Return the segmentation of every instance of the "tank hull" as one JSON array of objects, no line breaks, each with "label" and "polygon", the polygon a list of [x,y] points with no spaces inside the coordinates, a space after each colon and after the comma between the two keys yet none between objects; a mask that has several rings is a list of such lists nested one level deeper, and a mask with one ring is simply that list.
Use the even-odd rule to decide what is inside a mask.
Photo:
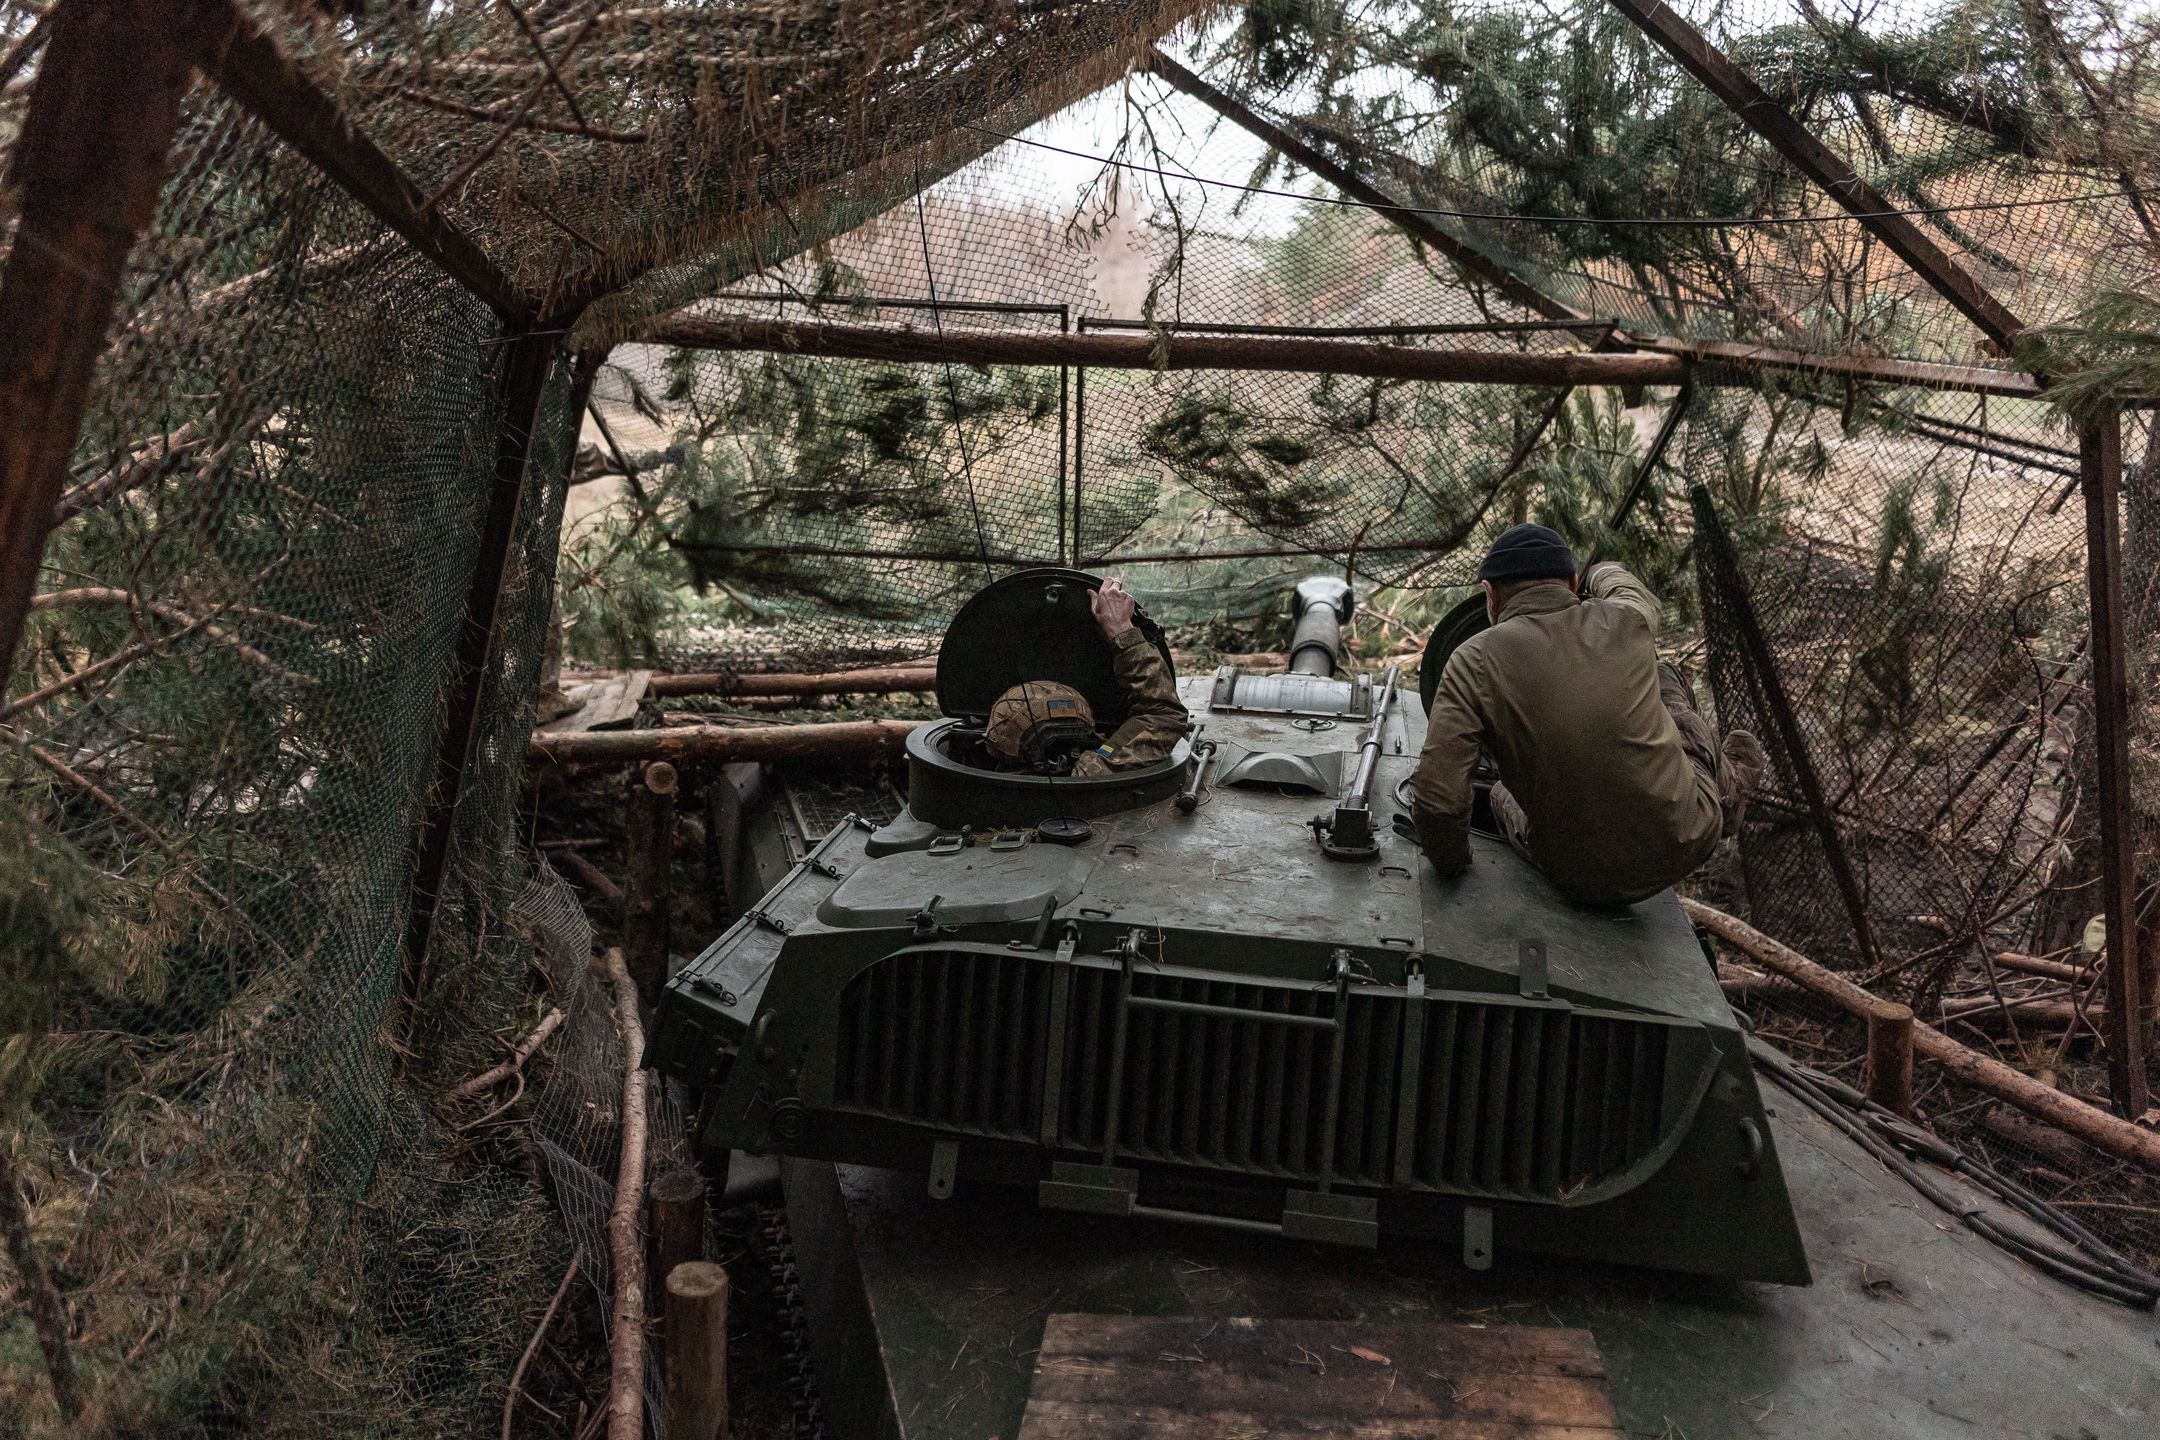
[{"label": "tank hull", "polygon": [[[891,1167],[943,1192],[968,1181],[1012,1187],[1050,1209],[1188,1220],[1354,1245],[1440,1242],[1473,1268],[1525,1251],[1804,1285],[1808,1266],[1745,1047],[1698,943],[1670,895],[1615,913],[1572,908],[1503,845],[1478,837],[1471,875],[1439,882],[1400,835],[1384,830],[1370,862],[1325,859],[1305,822],[1331,798],[1275,786],[1215,790],[1190,813],[1160,799],[1095,819],[1074,847],[910,824],[837,828],[668,989],[653,1043],[655,1063],[703,1093],[708,1146]],[[1266,715],[1206,710],[1207,680],[1185,686],[1210,740],[1232,754],[1283,756],[1340,776],[1355,735]],[[1375,794],[1392,794],[1423,738],[1420,708],[1407,696],[1384,727]]]}]

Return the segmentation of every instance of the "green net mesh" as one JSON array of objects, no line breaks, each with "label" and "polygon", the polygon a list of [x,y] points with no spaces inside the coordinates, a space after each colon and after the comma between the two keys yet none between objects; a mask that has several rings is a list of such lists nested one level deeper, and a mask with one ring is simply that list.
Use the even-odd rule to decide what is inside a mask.
[{"label": "green net mesh", "polygon": [[[191,94],[153,230],[134,253],[0,720],[0,1141],[60,1294],[92,1429],[115,1433],[469,1433],[493,1422],[512,1365],[572,1252],[603,1290],[621,1061],[574,900],[528,848],[517,801],[534,691],[557,624],[579,658],[785,670],[930,652],[957,601],[1013,566],[1059,562],[1119,573],[1198,650],[1267,649],[1286,633],[1285,581],[1321,567],[1360,581],[1364,655],[1414,652],[1498,526],[1532,517],[1642,571],[1673,611],[1672,649],[1726,722],[1764,737],[1777,777],[1706,891],[1800,948],[1948,1017],[1980,994],[2091,1008],[2098,992],[1989,969],[2003,949],[2077,959],[2099,872],[2075,438],[2046,403],[1736,362],[1648,392],[941,361],[938,335],[1194,333],[1535,354],[1705,339],[1861,362],[1887,357],[2012,370],[1945,301],[1610,7],[1590,0],[1399,4],[621,3],[249,4],[242,8],[565,333],[540,404],[428,955],[405,953],[416,832],[429,798],[502,430],[505,323],[210,83]],[[1677,8],[2007,305],[2094,373],[2130,374],[2157,234],[2151,20],[2088,2],[1688,3]],[[2149,1260],[2151,1183],[2033,1148],[1972,1095],[1934,1080],[1930,1114]],[[887,362],[676,348],[640,338],[674,313],[913,331],[922,359]],[[2141,414],[2125,435],[2133,678],[2153,668],[2159,431]],[[447,1095],[558,1006],[567,1016],[523,1125],[479,1124]],[[1967,1021],[1957,1034],[2088,1095],[2103,1089],[2089,1027]],[[0,1418],[33,1434],[61,1431],[13,1271],[0,1272]],[[12,144],[38,72],[40,5],[0,3],[0,147]],[[1856,1053],[1834,1017],[1771,985],[1748,1005],[1821,1064]],[[1275,135],[1271,140],[1136,67],[1158,41]],[[1387,191],[1416,217],[1359,203],[1277,148],[1282,136]],[[2148,871],[2160,807],[2140,700],[2132,788]],[[679,1158],[682,1118],[663,1105],[655,1144]]]}]

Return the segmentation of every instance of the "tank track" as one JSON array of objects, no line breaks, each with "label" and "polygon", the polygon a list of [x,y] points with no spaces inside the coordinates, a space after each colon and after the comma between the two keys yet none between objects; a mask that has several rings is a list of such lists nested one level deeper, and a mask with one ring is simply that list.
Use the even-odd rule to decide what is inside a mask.
[{"label": "tank track", "polygon": [[783,1208],[774,1207],[761,1211],[761,1223],[757,1231],[761,1259],[770,1278],[782,1345],[791,1373],[788,1386],[795,1440],[827,1440],[815,1368],[808,1342],[808,1328],[790,1233]]}]

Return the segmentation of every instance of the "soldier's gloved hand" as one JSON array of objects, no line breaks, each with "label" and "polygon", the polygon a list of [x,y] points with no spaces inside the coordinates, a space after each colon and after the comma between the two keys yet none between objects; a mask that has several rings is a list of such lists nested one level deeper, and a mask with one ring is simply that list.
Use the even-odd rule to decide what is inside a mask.
[{"label": "soldier's gloved hand", "polygon": [[1091,612],[1106,637],[1114,642],[1124,631],[1132,628],[1135,600],[1124,588],[1121,579],[1113,577],[1105,580],[1101,587],[1090,596]]}]

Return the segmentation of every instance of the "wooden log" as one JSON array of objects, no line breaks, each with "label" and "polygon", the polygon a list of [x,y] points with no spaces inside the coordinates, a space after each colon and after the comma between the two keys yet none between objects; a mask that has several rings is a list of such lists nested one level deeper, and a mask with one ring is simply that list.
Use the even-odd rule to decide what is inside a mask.
[{"label": "wooden log", "polygon": [[2007,1008],[1997,1004],[1991,997],[1977,1001],[1959,1003],[1955,1007],[1945,1004],[1943,1018],[1973,1024],[1998,1025],[2006,1023],[2011,1016],[2025,1023],[2055,1026],[2086,1022],[2096,1027],[2106,1024],[2107,1012],[2104,1006],[2088,1006],[2081,1014],[2071,1002],[2057,998],[2010,1001]]},{"label": "wooden log", "polygon": [[673,1440],[725,1440],[729,1430],[727,1374],[727,1312],[730,1281],[723,1266],[697,1260],[673,1268],[666,1277],[666,1314],[663,1339],[663,1376],[665,1381],[667,1433]]},{"label": "wooden log", "polygon": [[912,664],[854,669],[821,674],[696,672],[651,676],[648,693],[656,696],[715,695],[726,697],[758,697],[888,693],[935,690],[935,664]]},{"label": "wooden log", "polygon": [[[1958,1080],[2002,1099],[2034,1118],[2052,1124],[2101,1151],[2160,1174],[2160,1136],[2045,1085],[2003,1063],[1982,1055],[1917,1020],[1914,1025],[1914,1047],[1917,1054],[1937,1063]],[[1681,905],[1692,920],[1762,964],[1864,1018],[1890,1003],[1732,916],[1682,896]]]},{"label": "wooden log", "polygon": [[622,932],[626,963],[646,1005],[656,1005],[666,981],[676,814],[677,772],[667,761],[653,761],[630,783],[626,800],[626,882],[623,901]]},{"label": "wooden log", "polygon": [[924,721],[875,720],[811,725],[707,726],[534,736],[528,753],[531,760],[565,764],[626,764],[664,760],[674,764],[750,762],[773,763],[816,760],[896,758],[902,754],[906,736]]},{"label": "wooden log", "polygon": [[2007,951],[1997,953],[1993,959],[1998,968],[2067,981],[2076,984],[2090,983],[2096,973],[2085,966]]},{"label": "wooden log", "polygon": [[676,314],[644,326],[638,338],[649,343],[704,350],[765,352],[898,362],[938,362],[1162,371],[1219,370],[1351,375],[1415,381],[1540,386],[1567,385],[1637,386],[1679,384],[1689,369],[1681,357],[1657,353],[1547,352],[1442,348],[1273,336],[1176,333],[1073,333],[1015,330],[933,330]]},{"label": "wooden log", "polygon": [[651,1241],[650,1274],[671,1276],[679,1266],[705,1259],[705,1220],[707,1209],[707,1188],[703,1175],[692,1166],[678,1166],[656,1175],[647,1190],[647,1228]]},{"label": "wooden log", "polygon": [[646,1297],[647,1276],[639,1222],[642,1209],[647,1133],[647,1072],[642,1068],[644,1040],[636,988],[628,973],[620,948],[609,948],[594,966],[609,987],[623,1056],[620,1121],[621,1135],[615,1193],[607,1223],[613,1292],[606,1440],[643,1440]]},{"label": "wooden log", "polygon": [[1867,1015],[1867,1048],[1863,1085],[1868,1098],[1901,1118],[1910,1118],[1912,1112],[1914,1015],[1911,1009],[1903,1004],[1890,1004]]},{"label": "wooden log", "polygon": [[1993,1106],[1982,1116],[1981,1125],[1989,1133],[2071,1176],[2089,1173],[2097,1158],[2077,1142],[2058,1131],[2036,1123],[2007,1106]]}]

